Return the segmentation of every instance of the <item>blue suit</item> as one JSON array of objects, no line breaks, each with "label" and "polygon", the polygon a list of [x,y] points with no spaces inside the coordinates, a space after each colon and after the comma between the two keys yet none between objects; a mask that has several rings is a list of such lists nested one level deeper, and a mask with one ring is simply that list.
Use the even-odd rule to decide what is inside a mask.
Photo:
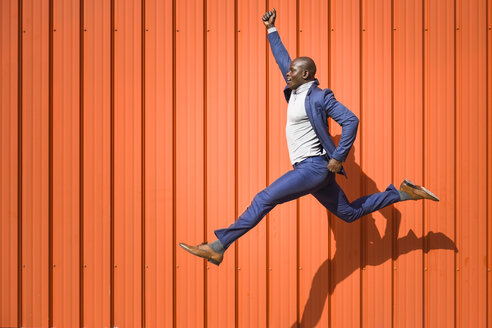
[{"label": "blue suit", "polygon": [[[331,89],[322,90],[318,87],[319,83],[316,78],[315,81],[308,91],[305,102],[306,113],[316,134],[329,157],[344,162],[355,140],[357,132],[359,120],[354,114],[341,103],[336,100]],[[278,32],[274,31],[267,36],[270,43],[273,55],[280,69],[285,81],[287,81],[286,75],[289,70],[291,59],[286,49],[280,39]],[[338,124],[342,126],[342,135],[337,148],[329,132],[327,121],[328,116],[334,119]],[[292,91],[287,85],[284,90],[285,99],[288,103]],[[343,167],[339,174],[345,174]]]},{"label": "blue suit", "polygon": [[[307,92],[305,103],[306,113],[315,132],[326,152],[326,155],[311,157],[293,165],[293,169],[284,174],[263,190],[256,194],[251,203],[239,218],[227,228],[214,230],[214,233],[226,249],[236,240],[259,223],[263,217],[277,205],[300,197],[307,194],[311,194],[331,212],[341,219],[347,222],[352,222],[365,215],[378,210],[391,204],[400,201],[400,195],[397,189],[391,183],[385,191],[362,197],[350,203],[344,193],[335,180],[335,174],[329,171],[327,167],[329,159],[333,158],[344,162],[356,137],[359,120],[351,111],[335,99],[333,92],[329,89],[322,90],[318,87],[319,83],[316,79]],[[278,31],[267,34],[272,52],[285,80],[291,62],[291,58],[280,39]],[[342,126],[342,135],[337,147],[328,131],[327,117],[331,117]],[[285,99],[289,101],[292,90],[286,86],[284,90]],[[343,166],[340,172],[346,176]]]}]

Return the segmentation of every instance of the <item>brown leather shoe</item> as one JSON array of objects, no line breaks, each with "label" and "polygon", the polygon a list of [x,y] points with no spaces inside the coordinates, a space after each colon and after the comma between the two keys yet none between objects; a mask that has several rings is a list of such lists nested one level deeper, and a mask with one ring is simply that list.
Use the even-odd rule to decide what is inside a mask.
[{"label": "brown leather shoe", "polygon": [[218,253],[213,250],[208,244],[207,242],[194,246],[193,246],[182,243],[179,244],[182,248],[194,255],[207,259],[210,262],[218,266],[222,261],[223,259],[223,254]]},{"label": "brown leather shoe", "polygon": [[416,185],[407,179],[406,179],[401,183],[400,190],[407,193],[411,196],[412,201],[413,200],[424,199],[429,199],[435,201],[439,201],[439,198],[431,192],[425,188],[421,186]]}]

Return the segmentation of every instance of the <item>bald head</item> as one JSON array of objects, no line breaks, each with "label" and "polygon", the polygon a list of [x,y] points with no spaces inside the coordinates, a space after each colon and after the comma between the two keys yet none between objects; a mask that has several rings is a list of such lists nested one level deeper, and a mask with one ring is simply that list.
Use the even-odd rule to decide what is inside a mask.
[{"label": "bald head", "polygon": [[294,90],[299,86],[303,84],[314,80],[316,72],[316,66],[314,62],[311,58],[307,57],[298,57],[293,60],[290,65],[289,70],[286,74],[286,78],[288,86],[293,90]]},{"label": "bald head", "polygon": [[315,78],[316,70],[316,66],[313,60],[309,57],[299,57],[295,59],[294,60],[295,64],[299,65],[300,68],[304,71],[308,71],[309,73],[309,79],[313,79]]}]

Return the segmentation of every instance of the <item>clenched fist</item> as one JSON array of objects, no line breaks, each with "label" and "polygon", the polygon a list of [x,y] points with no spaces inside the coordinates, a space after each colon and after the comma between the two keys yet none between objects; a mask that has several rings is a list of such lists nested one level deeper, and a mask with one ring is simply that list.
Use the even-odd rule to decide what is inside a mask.
[{"label": "clenched fist", "polygon": [[267,29],[275,26],[276,12],[276,11],[273,7],[273,12],[271,11],[266,12],[262,18],[262,20],[265,25]]},{"label": "clenched fist", "polygon": [[342,166],[341,162],[333,158],[331,158],[329,162],[327,167],[329,171],[336,173],[340,171]]}]

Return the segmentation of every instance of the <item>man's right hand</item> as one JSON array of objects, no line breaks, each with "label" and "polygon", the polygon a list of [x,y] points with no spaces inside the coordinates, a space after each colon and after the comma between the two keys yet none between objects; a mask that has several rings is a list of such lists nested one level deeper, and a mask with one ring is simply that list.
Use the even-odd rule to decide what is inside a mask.
[{"label": "man's right hand", "polygon": [[271,11],[266,12],[262,18],[262,20],[265,25],[267,29],[275,26],[276,12],[274,8],[273,7],[273,12]]},{"label": "man's right hand", "polygon": [[341,162],[333,158],[332,157],[329,161],[328,166],[327,165],[328,170],[334,173],[338,173],[341,169],[342,165]]}]

